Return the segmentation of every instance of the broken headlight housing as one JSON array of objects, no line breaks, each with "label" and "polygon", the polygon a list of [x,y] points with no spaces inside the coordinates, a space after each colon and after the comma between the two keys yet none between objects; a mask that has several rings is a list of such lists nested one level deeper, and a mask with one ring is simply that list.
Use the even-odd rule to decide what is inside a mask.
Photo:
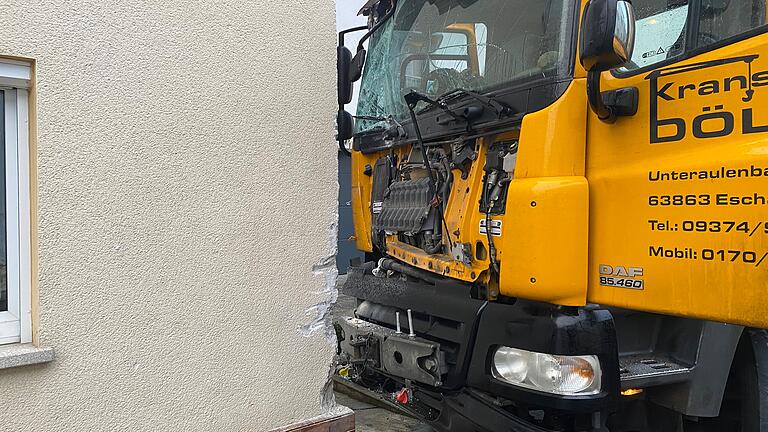
[{"label": "broken headlight housing", "polygon": [[509,384],[548,393],[567,396],[588,395],[598,394],[601,390],[601,370],[598,358],[594,355],[572,356],[553,355],[533,352],[503,346],[496,349],[493,358],[491,371],[494,378]]}]

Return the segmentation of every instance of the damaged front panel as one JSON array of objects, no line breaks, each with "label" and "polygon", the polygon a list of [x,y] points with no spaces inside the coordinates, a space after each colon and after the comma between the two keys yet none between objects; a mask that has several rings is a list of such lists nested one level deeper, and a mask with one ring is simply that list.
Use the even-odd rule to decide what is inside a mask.
[{"label": "damaged front panel", "polygon": [[441,385],[442,368],[444,363],[442,351],[439,344],[420,338],[414,337],[404,333],[358,319],[349,317],[339,321],[344,338],[341,342],[341,349],[349,355],[352,362],[360,362],[390,374],[432,386],[437,386]]}]

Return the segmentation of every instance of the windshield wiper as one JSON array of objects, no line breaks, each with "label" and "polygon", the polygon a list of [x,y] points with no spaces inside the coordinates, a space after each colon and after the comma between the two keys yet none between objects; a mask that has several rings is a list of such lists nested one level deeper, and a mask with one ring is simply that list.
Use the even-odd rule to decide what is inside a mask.
[{"label": "windshield wiper", "polygon": [[433,107],[437,108],[448,114],[450,116],[455,120],[459,122],[468,122],[469,119],[465,116],[462,116],[456,113],[448,107],[446,103],[438,100],[434,100],[414,90],[412,90],[404,96],[405,101],[412,113],[419,101],[422,101]]},{"label": "windshield wiper", "polygon": [[[448,114],[453,120],[466,123],[468,130],[472,128],[472,121],[481,116],[486,107],[492,109],[496,114],[499,119],[513,114],[514,110],[503,102],[500,102],[486,96],[469,90],[461,89],[456,89],[442,95],[435,100],[414,90],[412,90],[404,96],[406,103],[414,108],[419,101],[425,102],[432,107],[437,108]],[[483,106],[468,106],[464,108],[460,114],[450,108],[446,101],[465,96],[468,96],[480,102]],[[447,122],[437,122],[443,124]]]},{"label": "windshield wiper", "polygon": [[506,104],[470,90],[458,88],[441,95],[435,102],[446,104],[446,101],[464,96],[468,96],[476,100],[485,106],[494,110],[499,118],[503,116],[508,116],[513,114],[514,110]]}]

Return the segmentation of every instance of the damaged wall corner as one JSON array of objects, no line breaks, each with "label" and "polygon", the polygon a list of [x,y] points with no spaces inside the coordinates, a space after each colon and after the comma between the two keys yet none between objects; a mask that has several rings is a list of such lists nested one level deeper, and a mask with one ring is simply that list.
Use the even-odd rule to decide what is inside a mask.
[{"label": "damaged wall corner", "polygon": [[[337,285],[338,271],[336,264],[336,257],[338,249],[338,221],[329,227],[328,232],[328,248],[332,253],[321,260],[312,267],[312,274],[323,282],[323,290],[314,294],[321,298],[320,302],[306,309],[305,314],[311,321],[298,329],[299,334],[307,338],[323,336],[335,354],[337,339],[332,320],[331,311],[338,298],[338,289]],[[333,370],[333,355],[329,363],[329,370],[327,379],[320,392],[321,407],[328,413],[338,412],[341,407],[337,406],[333,390],[332,378]],[[338,210],[334,216],[338,219]]]}]

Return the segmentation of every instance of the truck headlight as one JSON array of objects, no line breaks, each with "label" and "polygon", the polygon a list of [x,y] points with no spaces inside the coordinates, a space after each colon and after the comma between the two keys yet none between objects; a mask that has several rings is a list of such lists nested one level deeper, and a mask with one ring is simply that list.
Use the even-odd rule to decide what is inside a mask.
[{"label": "truck headlight", "polygon": [[561,395],[587,395],[600,393],[601,388],[601,371],[598,358],[594,355],[578,356],[566,356],[537,353],[509,347],[499,347],[494,354],[493,358],[492,373],[493,377],[510,384],[544,392]]}]

